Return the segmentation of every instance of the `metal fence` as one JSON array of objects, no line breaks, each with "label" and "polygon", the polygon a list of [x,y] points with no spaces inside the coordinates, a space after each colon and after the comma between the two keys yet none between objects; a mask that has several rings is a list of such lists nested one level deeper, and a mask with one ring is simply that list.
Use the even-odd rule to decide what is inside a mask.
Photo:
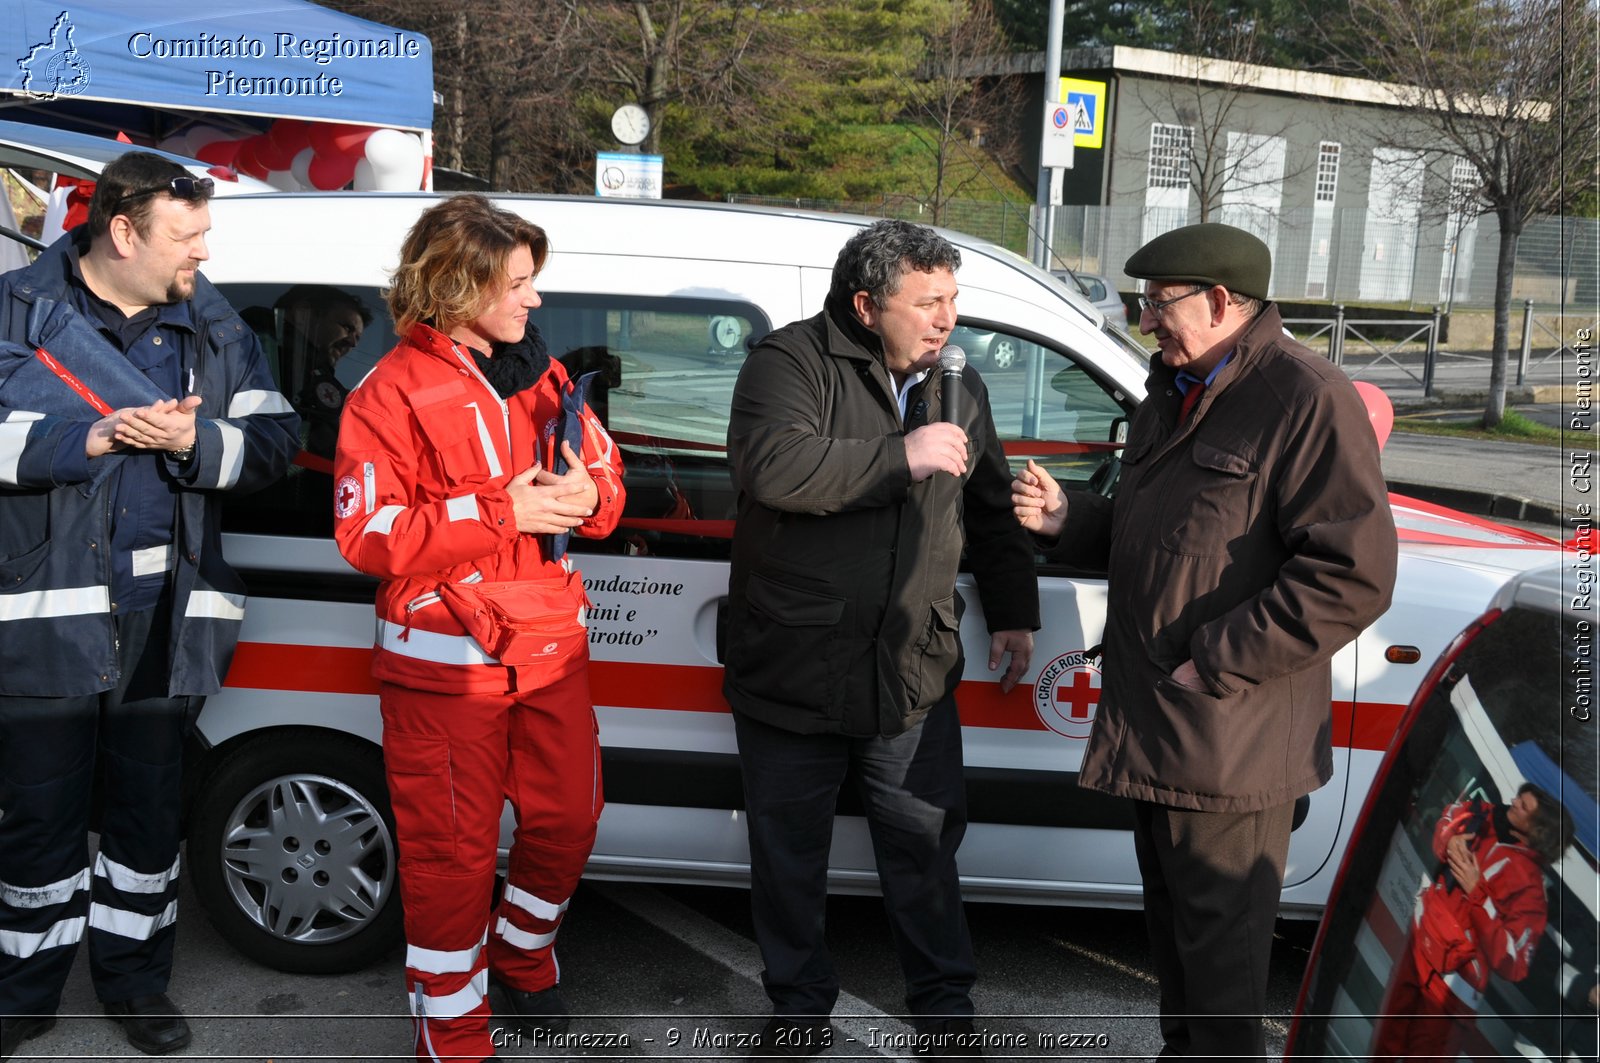
[{"label": "metal fence", "polygon": [[[1274,212],[1224,207],[1211,217],[1255,231],[1274,249],[1273,297],[1280,300],[1380,304],[1413,308],[1480,308],[1492,305],[1499,238],[1497,219],[1424,216],[1393,220],[1361,208],[1308,208]],[[1512,296],[1515,301],[1532,300],[1543,306],[1572,305],[1594,307],[1600,300],[1600,220],[1543,215],[1530,221],[1522,234],[1515,263]],[[1162,232],[1200,219],[1193,211],[1097,206],[1056,207],[1052,263],[1106,276],[1119,290],[1131,291],[1138,285],[1120,271],[1122,262],[1143,243]],[[998,202],[951,201],[939,223],[1027,254],[1033,226],[1027,208]],[[733,195],[730,201],[933,222],[929,206],[911,197],[884,197],[877,201],[854,202]]]}]

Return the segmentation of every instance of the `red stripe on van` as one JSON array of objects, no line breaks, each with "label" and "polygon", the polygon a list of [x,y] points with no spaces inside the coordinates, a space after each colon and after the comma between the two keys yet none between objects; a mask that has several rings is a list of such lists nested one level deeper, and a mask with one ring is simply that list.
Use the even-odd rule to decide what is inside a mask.
[{"label": "red stripe on van", "polygon": [[371,674],[373,651],[371,647],[359,648],[255,643],[240,641],[224,686],[273,690],[292,690],[347,694],[378,694],[379,683]]},{"label": "red stripe on van", "polygon": [[959,684],[956,694],[960,719],[964,726],[1034,731],[1046,731],[1046,727],[1033,707],[1034,685],[1020,685],[1007,694],[1001,693],[998,683],[965,681]]},{"label": "red stripe on van", "polygon": [[[372,649],[240,642],[225,683],[227,687],[377,695],[378,683],[371,675]],[[591,695],[596,704],[628,708],[722,713],[730,711],[722,694],[722,670],[716,667],[655,664],[595,660],[590,665]],[[1029,731],[1048,730],[1033,708],[1033,686],[1025,685],[1003,695],[997,683],[966,681],[956,691],[963,726]],[[1342,736],[1349,735],[1349,748],[1380,751],[1387,749],[1406,706],[1365,703],[1358,714],[1349,700],[1332,703],[1334,744],[1343,745]]]},{"label": "red stripe on van", "polygon": [[1348,748],[1383,752],[1388,748],[1398,730],[1406,708],[1404,704],[1363,703],[1358,713],[1353,702],[1335,700],[1332,704],[1333,734],[1336,745],[1342,745],[1341,736],[1349,735]]},{"label": "red stripe on van", "polygon": [[590,661],[591,696],[595,704],[629,708],[728,713],[729,708],[722,695],[722,669],[718,667],[652,664],[606,661]]}]

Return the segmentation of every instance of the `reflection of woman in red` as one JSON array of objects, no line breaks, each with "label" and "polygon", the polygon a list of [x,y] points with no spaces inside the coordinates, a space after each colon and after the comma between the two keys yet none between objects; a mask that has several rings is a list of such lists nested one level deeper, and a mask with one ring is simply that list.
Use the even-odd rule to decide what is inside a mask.
[{"label": "reflection of woman in red", "polygon": [[1408,952],[1399,958],[1375,1035],[1372,1056],[1381,1059],[1456,1058],[1492,972],[1513,983],[1524,978],[1548,920],[1542,867],[1556,859],[1571,840],[1571,827],[1560,804],[1531,784],[1524,784],[1508,807],[1464,798],[1445,809],[1434,831],[1432,848],[1442,865],[1437,876],[1417,897]]}]

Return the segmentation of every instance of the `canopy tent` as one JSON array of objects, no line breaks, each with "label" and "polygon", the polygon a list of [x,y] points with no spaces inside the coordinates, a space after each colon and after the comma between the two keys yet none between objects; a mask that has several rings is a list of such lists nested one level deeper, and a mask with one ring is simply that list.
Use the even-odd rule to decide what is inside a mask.
[{"label": "canopy tent", "polygon": [[433,104],[431,44],[426,37],[295,0],[228,0],[212,5],[174,5],[131,0],[0,0],[0,17],[11,53],[0,64],[0,116],[88,132],[123,131],[158,141],[202,115],[238,117],[219,123],[254,132],[276,117],[427,132],[431,128]]}]

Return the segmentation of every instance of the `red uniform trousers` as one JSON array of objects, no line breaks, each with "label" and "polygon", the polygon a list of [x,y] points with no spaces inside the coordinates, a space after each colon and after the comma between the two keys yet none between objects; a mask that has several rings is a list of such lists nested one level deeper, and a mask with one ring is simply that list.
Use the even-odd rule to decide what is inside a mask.
[{"label": "red uniform trousers", "polygon": [[[586,667],[539,690],[506,694],[437,693],[382,683],[383,748],[400,852],[398,866],[407,944],[406,974],[408,1002],[415,1020],[417,1059],[493,1056],[488,1028],[488,975],[521,990],[540,991],[559,981],[554,946],[557,928],[591,851],[602,804],[599,748]],[[512,802],[517,821],[505,894],[497,910],[491,911],[500,820],[506,799]]]}]

